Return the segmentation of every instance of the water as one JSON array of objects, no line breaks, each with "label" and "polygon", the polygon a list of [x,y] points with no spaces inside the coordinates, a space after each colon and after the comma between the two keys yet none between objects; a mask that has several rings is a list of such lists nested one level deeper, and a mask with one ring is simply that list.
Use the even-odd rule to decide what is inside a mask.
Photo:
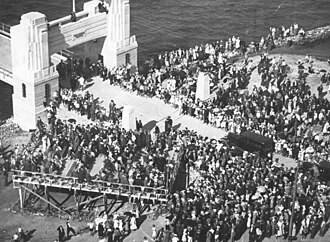
[{"label": "water", "polygon": [[[306,29],[310,29],[330,24],[330,0],[324,0],[210,0],[130,0],[131,6],[131,32],[136,35],[139,45],[139,58],[143,59],[148,56],[167,50],[181,47],[185,48],[215,40],[225,39],[233,35],[240,36],[243,41],[257,41],[268,32],[269,26],[288,26],[296,22]],[[72,0],[58,0],[54,1],[36,0],[0,0],[0,21],[13,25],[18,23],[21,14],[31,11],[38,11],[46,14],[48,20],[59,18],[70,13]],[[298,49],[298,53],[313,52],[325,57],[330,56],[330,40],[305,49]],[[85,0],[76,0],[77,10],[81,10]]]}]

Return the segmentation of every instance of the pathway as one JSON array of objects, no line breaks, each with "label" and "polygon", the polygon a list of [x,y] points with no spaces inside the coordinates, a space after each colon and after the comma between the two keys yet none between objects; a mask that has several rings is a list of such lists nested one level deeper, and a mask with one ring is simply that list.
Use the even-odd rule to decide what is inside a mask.
[{"label": "pathway", "polygon": [[[104,100],[103,104],[106,108],[111,99],[119,106],[131,105],[135,107],[135,111],[138,119],[141,119],[143,124],[148,124],[157,123],[161,130],[164,130],[164,121],[169,114],[173,120],[173,126],[176,126],[180,129],[189,128],[187,129],[195,130],[198,134],[212,138],[223,138],[228,133],[225,131],[203,123],[202,121],[187,115],[179,115],[178,110],[169,105],[165,105],[164,102],[156,98],[149,98],[138,96],[134,93],[123,90],[117,86],[110,86],[108,82],[103,82],[100,78],[96,78],[94,85],[87,90],[95,95],[94,96]],[[280,163],[284,163],[287,167],[292,167],[296,166],[296,162],[290,158],[275,155],[274,157],[280,159]]]},{"label": "pathway", "polygon": [[108,105],[111,99],[120,107],[127,105],[131,105],[135,107],[135,112],[138,119],[141,119],[143,125],[151,126],[158,125],[161,130],[164,130],[164,120],[170,115],[173,121],[173,126],[183,129],[186,127],[191,130],[195,131],[199,134],[213,138],[223,138],[226,134],[226,132],[209,125],[203,123],[202,121],[187,115],[180,115],[179,110],[169,105],[165,105],[164,102],[156,98],[149,98],[138,96],[134,93],[123,90],[117,86],[110,86],[108,81],[103,82],[100,78],[96,77],[94,85],[93,85],[87,89],[90,93],[93,93],[95,97],[98,97],[102,100],[104,100],[103,104],[108,110]]}]

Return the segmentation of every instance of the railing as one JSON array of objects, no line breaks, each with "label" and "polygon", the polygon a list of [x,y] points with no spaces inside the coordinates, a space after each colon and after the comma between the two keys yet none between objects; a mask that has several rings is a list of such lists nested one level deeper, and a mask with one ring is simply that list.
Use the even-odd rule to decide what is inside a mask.
[{"label": "railing", "polygon": [[34,79],[38,79],[53,75],[55,73],[57,73],[56,67],[57,66],[53,65],[49,67],[39,71],[36,71],[34,74]]},{"label": "railing", "polygon": [[13,78],[12,73],[0,67],[0,78],[2,81],[6,81],[8,78],[11,79]]},{"label": "railing", "polygon": [[75,53],[69,50],[65,49],[63,50],[61,50],[61,51],[56,54],[58,54],[66,58],[72,57],[74,54]]},{"label": "railing", "polygon": [[117,43],[117,47],[118,49],[128,46],[135,45],[137,44],[136,40],[136,36],[134,35],[121,41]]},{"label": "railing", "polygon": [[6,35],[8,37],[10,37],[10,30],[11,26],[3,23],[1,21],[0,24],[0,33]]},{"label": "railing", "polygon": [[144,199],[158,200],[162,202],[166,202],[167,201],[166,197],[168,193],[168,189],[150,187],[133,185],[95,180],[88,182],[79,183],[77,178],[73,177],[69,177],[57,175],[26,171],[17,170],[13,170],[13,184],[14,188],[19,188],[21,184],[30,184],[61,188],[85,191],[91,192],[89,191],[105,194],[109,194],[121,196],[138,196]]},{"label": "railing", "polygon": [[[71,23],[71,15],[70,15],[63,17],[59,19],[54,20],[49,22],[48,25],[50,27],[58,25],[63,25],[69,23]],[[77,21],[82,18],[87,17],[89,13],[86,11],[83,11],[76,13],[76,21]]]}]

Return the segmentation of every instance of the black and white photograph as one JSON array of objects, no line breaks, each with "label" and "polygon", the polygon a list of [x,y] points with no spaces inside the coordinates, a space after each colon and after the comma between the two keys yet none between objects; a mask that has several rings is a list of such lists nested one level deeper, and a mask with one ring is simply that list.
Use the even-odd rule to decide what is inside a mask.
[{"label": "black and white photograph", "polygon": [[0,0],[0,242],[274,242],[330,242],[330,0],[58,0]]}]

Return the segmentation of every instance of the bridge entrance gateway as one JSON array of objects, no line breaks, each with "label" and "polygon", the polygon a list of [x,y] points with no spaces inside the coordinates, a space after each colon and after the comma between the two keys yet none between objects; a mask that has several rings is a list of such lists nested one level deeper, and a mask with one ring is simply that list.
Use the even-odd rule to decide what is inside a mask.
[{"label": "bridge entrance gateway", "polygon": [[104,2],[107,12],[99,11],[98,0],[84,2],[83,11],[75,13],[74,22],[72,16],[68,16],[48,22],[44,14],[37,12],[26,13],[21,16],[20,24],[10,27],[2,24],[0,30],[0,42],[2,47],[6,47],[2,55],[6,61],[0,61],[0,80],[13,86],[13,93],[12,97],[14,121],[24,130],[35,129],[37,117],[44,112],[43,99],[49,94],[59,90],[59,75],[56,69],[56,65],[72,53],[79,52],[79,57],[83,58],[88,57],[94,62],[101,54],[104,65],[108,68],[125,65],[128,59],[132,66],[137,66],[137,49],[138,45],[135,36],[130,36],[130,9],[129,0],[113,0]]}]

